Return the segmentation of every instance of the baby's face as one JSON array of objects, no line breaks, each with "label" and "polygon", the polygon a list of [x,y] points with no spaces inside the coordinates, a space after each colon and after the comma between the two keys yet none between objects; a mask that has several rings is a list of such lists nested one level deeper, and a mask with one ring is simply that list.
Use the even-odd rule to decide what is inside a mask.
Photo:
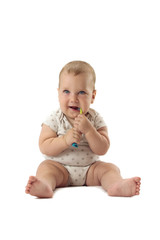
[{"label": "baby's face", "polygon": [[93,85],[91,77],[84,73],[80,74],[76,76],[75,75],[71,73],[64,72],[61,74],[60,85],[58,90],[60,107],[62,111],[67,117],[67,118],[71,120],[75,119],[78,115],[80,111],[79,109],[82,108],[83,114],[86,114],[88,111],[91,103],[93,103],[96,94],[96,90],[93,90]]}]

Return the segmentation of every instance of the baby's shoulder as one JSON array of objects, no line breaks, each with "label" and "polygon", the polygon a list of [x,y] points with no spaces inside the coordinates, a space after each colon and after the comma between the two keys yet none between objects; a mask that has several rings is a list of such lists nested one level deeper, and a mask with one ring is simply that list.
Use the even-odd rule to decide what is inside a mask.
[{"label": "baby's shoulder", "polygon": [[44,124],[48,126],[53,130],[57,132],[57,131],[61,117],[62,113],[59,108],[58,110],[54,111],[51,112],[47,117],[43,123]]},{"label": "baby's shoulder", "polygon": [[56,119],[60,118],[61,114],[61,113],[60,109],[55,110],[51,111],[51,112],[48,116],[48,118],[54,119],[55,117]]},{"label": "baby's shoulder", "polygon": [[98,114],[100,113],[95,110],[90,108],[89,111],[89,116],[88,117],[89,119],[93,124],[96,128],[97,129],[102,128],[100,127],[105,127],[106,125],[106,124],[103,118],[100,114]]},{"label": "baby's shoulder", "polygon": [[90,108],[88,112],[90,116],[94,119],[100,116],[99,112],[98,112],[94,109]]}]

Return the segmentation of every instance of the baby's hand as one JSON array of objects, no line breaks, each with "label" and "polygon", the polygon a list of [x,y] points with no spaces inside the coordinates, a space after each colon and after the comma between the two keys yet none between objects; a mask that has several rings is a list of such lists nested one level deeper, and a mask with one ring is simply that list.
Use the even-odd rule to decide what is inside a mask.
[{"label": "baby's hand", "polygon": [[74,128],[70,129],[64,136],[64,140],[65,139],[67,145],[70,146],[71,146],[73,142],[77,143],[78,145],[80,143],[81,137],[82,136],[81,132],[77,131],[76,128]]},{"label": "baby's hand", "polygon": [[91,123],[86,117],[84,114],[79,114],[78,117],[75,118],[74,126],[77,130],[78,131],[84,134],[87,134],[93,127]]}]

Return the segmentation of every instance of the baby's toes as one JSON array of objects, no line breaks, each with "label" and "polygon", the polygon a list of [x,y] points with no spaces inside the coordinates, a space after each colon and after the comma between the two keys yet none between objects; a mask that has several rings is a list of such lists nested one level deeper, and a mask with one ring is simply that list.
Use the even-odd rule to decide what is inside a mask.
[{"label": "baby's toes", "polygon": [[25,191],[25,193],[29,193],[30,189],[28,186],[26,186]]},{"label": "baby's toes", "polygon": [[32,185],[29,183],[28,183],[25,189],[25,192],[28,193],[29,193],[30,189]]},{"label": "baby's toes", "polygon": [[34,176],[30,176],[29,179],[28,183],[32,183],[37,181],[37,178]]},{"label": "baby's toes", "polygon": [[138,184],[136,187],[136,194],[139,194],[140,190],[140,186]]}]

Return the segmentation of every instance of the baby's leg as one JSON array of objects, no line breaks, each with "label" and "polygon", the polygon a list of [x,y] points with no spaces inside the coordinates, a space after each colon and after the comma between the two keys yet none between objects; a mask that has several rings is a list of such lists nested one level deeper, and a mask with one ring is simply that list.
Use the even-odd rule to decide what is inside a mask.
[{"label": "baby's leg", "polygon": [[138,195],[140,191],[140,179],[139,177],[135,177],[128,179],[124,179],[121,177],[119,169],[113,164],[99,161],[90,166],[87,176],[86,184],[89,186],[101,186],[107,191],[110,196],[123,196],[127,197],[131,196]]},{"label": "baby's leg", "polygon": [[53,160],[44,160],[39,166],[37,170],[36,176],[31,176],[28,181],[25,192],[34,196],[36,196],[40,198],[49,198],[53,196],[53,192],[56,187],[63,187],[67,185],[68,179],[68,172],[60,163],[52,161]]}]

